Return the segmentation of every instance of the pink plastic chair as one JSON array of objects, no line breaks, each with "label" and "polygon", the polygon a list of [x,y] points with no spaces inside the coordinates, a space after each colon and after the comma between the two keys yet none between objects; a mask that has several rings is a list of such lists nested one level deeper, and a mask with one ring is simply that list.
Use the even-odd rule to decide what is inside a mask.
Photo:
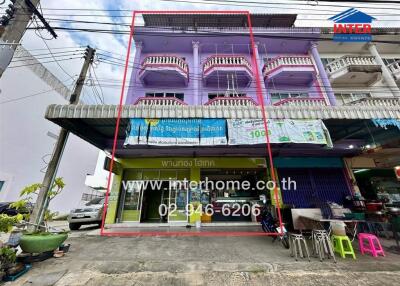
[{"label": "pink plastic chair", "polygon": [[[382,256],[385,256],[384,251],[381,245],[379,240],[375,235],[367,233],[359,233],[358,235],[360,251],[364,255],[365,252],[370,252],[374,258],[378,256],[378,254],[382,254]],[[366,240],[369,241],[367,245],[365,244]]]}]

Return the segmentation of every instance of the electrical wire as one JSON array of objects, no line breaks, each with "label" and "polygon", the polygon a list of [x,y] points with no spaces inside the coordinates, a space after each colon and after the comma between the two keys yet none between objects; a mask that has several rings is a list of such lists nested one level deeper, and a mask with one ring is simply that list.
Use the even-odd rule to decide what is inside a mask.
[{"label": "electrical wire", "polygon": [[[18,101],[32,97],[33,97],[54,91],[58,91],[56,90],[65,88],[65,86],[60,86],[60,87],[35,93],[25,96],[8,100],[7,100],[0,102],[0,104],[4,104]],[[61,83],[66,84],[67,84],[68,81],[70,81],[68,78],[68,80]],[[73,86],[73,83],[72,84]]]}]

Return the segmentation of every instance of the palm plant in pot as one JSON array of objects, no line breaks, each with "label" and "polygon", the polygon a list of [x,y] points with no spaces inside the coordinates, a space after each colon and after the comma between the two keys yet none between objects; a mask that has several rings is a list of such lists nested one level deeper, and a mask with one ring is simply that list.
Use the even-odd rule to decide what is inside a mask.
[{"label": "palm plant in pot", "polygon": [[[58,232],[50,232],[48,229],[48,222],[52,220],[57,214],[56,212],[51,212],[48,208],[50,202],[62,192],[65,186],[63,178],[56,178],[51,188],[48,193],[44,210],[43,225],[40,226],[39,231],[31,232],[25,232],[20,239],[20,246],[23,251],[27,253],[40,253],[52,251],[56,249],[67,239],[68,235],[66,231]],[[26,187],[20,192],[20,200],[11,205],[18,210],[28,207],[37,196],[42,184],[37,183]],[[29,220],[30,213],[24,214],[25,221]]]}]

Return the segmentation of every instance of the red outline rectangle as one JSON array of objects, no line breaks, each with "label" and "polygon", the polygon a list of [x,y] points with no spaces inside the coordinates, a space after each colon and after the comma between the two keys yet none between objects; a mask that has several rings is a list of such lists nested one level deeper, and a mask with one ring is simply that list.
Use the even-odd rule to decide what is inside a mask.
[{"label": "red outline rectangle", "polygon": [[277,205],[277,211],[279,223],[281,230],[283,225],[282,221],[278,191],[276,180],[276,175],[274,169],[271,146],[268,132],[267,115],[266,115],[259,70],[257,60],[255,56],[255,43],[251,20],[250,13],[249,11],[156,11],[152,10],[148,11],[139,11],[132,11],[132,18],[126,58],[121,92],[118,109],[118,115],[114,135],[114,139],[109,173],[107,185],[107,189],[105,199],[105,206],[103,209],[102,219],[100,235],[103,236],[272,236],[283,235],[283,232],[279,233],[249,232],[214,232],[210,231],[192,232],[134,232],[105,232],[104,228],[110,190],[113,165],[117,143],[117,139],[121,116],[123,100],[125,90],[128,67],[134,32],[135,19],[137,14],[241,14],[247,16],[249,27],[250,40],[252,49],[253,73],[256,77],[256,91],[258,100],[262,110],[264,125],[266,140],[267,154],[269,158],[269,164],[271,172],[271,178],[275,185],[274,194]]}]

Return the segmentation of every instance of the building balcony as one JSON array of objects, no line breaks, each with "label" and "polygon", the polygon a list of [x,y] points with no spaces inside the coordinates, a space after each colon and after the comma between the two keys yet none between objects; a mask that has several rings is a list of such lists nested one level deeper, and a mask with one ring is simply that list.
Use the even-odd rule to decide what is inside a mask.
[{"label": "building balcony", "polygon": [[217,97],[210,100],[206,103],[203,105],[214,106],[231,106],[229,107],[236,106],[242,107],[245,106],[257,106],[258,104],[252,98],[248,97]]},{"label": "building balcony", "polygon": [[375,107],[392,108],[396,108],[396,109],[400,108],[400,98],[396,97],[366,97],[368,98],[363,98],[344,104],[347,106],[364,106]]},{"label": "building balcony", "polygon": [[312,61],[309,56],[280,56],[269,61],[263,68],[263,73],[264,79],[267,84],[271,83],[275,86],[284,86],[291,85],[306,86],[310,86],[314,81],[316,77],[316,72]]},{"label": "building balcony", "polygon": [[160,55],[152,55],[146,57],[143,61],[141,65],[141,69],[139,73],[139,78],[144,86],[151,86],[155,87],[159,86],[166,87],[184,87],[188,85],[189,77],[189,70],[188,65],[185,60],[181,58],[176,56]]},{"label": "building balcony", "polygon": [[216,87],[227,88],[228,85],[241,88],[247,86],[251,83],[253,76],[252,67],[248,60],[243,56],[221,55],[215,55],[207,58],[203,66],[203,79],[206,86],[212,87]]},{"label": "building balcony", "polygon": [[287,98],[273,104],[275,106],[291,106],[304,107],[323,106],[327,106],[325,99],[321,98]]},{"label": "building balcony", "polygon": [[171,97],[172,98],[164,97],[140,97],[134,104],[134,105],[145,106],[176,106],[187,105],[186,103],[179,99]]},{"label": "building balcony", "polygon": [[388,64],[388,69],[391,71],[393,76],[397,82],[400,82],[400,61],[397,61],[393,63],[389,65]]},{"label": "building balcony", "polygon": [[382,69],[373,56],[345,56],[329,63],[326,67],[331,84],[335,87],[356,86],[363,86],[367,87],[372,85],[381,79],[382,75]]}]

